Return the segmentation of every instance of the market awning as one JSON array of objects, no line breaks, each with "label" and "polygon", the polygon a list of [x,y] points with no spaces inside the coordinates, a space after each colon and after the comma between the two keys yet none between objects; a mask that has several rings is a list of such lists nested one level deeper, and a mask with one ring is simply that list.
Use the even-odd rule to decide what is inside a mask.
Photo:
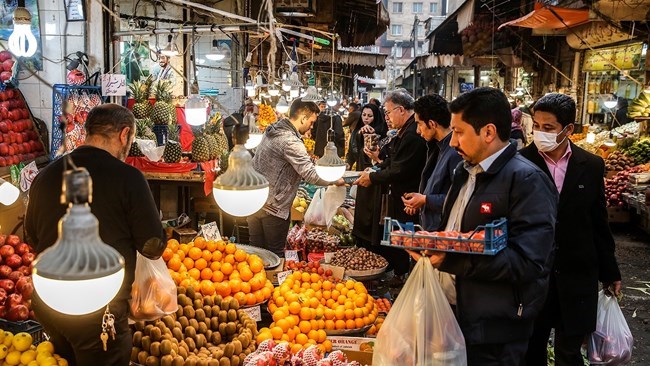
[{"label": "market awning", "polygon": [[388,13],[382,1],[372,0],[356,0],[352,1],[335,1],[335,25],[334,30],[341,38],[342,43],[347,46],[365,46],[374,45],[377,38],[385,33],[390,22]]},{"label": "market awning", "polygon": [[428,55],[424,55],[416,57],[417,67],[418,70],[429,69],[440,67],[469,66],[472,64],[465,64],[469,59],[462,55],[440,54],[432,54]]},{"label": "market awning", "polygon": [[[371,67],[377,69],[385,69],[385,60],[388,55],[371,52],[353,48],[339,47],[336,52],[335,55],[334,63],[339,64],[343,64],[363,66]],[[321,52],[314,55],[314,63],[332,63],[332,56],[330,52]]]},{"label": "market awning", "polygon": [[386,86],[387,82],[385,79],[377,79],[366,77],[358,76],[357,79],[360,83],[368,84],[372,84],[379,87],[384,86]]},{"label": "market awning", "polygon": [[520,18],[501,24],[498,29],[501,29],[506,26],[514,26],[537,29],[560,29],[574,27],[586,23],[590,20],[588,9],[577,9],[565,8],[547,5],[540,3],[536,3],[534,9],[531,13],[527,14]]}]

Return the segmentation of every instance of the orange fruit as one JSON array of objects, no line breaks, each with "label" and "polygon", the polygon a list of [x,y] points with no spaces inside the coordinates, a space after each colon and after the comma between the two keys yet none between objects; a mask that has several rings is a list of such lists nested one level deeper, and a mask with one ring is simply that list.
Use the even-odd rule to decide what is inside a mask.
[{"label": "orange fruit", "polygon": [[167,247],[171,249],[173,250],[171,251],[176,251],[179,245],[180,245],[178,241],[175,239],[171,239],[167,241]]},{"label": "orange fruit", "polygon": [[299,328],[301,333],[306,334],[312,329],[311,324],[309,321],[303,320],[304,321],[300,321],[300,322],[298,325]]},{"label": "orange fruit", "polygon": [[203,237],[199,236],[197,236],[194,240],[194,246],[200,249],[204,249],[206,247],[207,243],[207,242]]},{"label": "orange fruit", "polygon": [[250,269],[249,267],[245,267],[240,270],[240,276],[243,281],[249,281],[253,278],[254,274],[253,273]]},{"label": "orange fruit", "polygon": [[335,328],[335,322],[332,320],[326,320],[325,323],[325,329],[330,330],[334,330]]},{"label": "orange fruit", "polygon": [[364,327],[366,325],[363,320],[364,319],[359,318],[355,318],[357,319],[354,319],[355,323],[355,327],[356,329]]},{"label": "orange fruit", "polygon": [[270,331],[273,336],[273,339],[279,340],[282,336],[284,333],[284,332],[281,327],[275,326],[271,328],[270,327]]},{"label": "orange fruit", "polygon": [[269,299],[271,296],[271,289],[269,287],[265,287],[260,290],[264,299]]},{"label": "orange fruit", "polygon": [[200,273],[200,278],[203,280],[211,280],[213,275],[213,274],[212,270],[208,268],[204,268]]},{"label": "orange fruit", "polygon": [[313,272],[310,276],[310,281],[313,283],[318,283],[316,282],[320,281],[320,276],[318,274],[314,273]]},{"label": "orange fruit", "polygon": [[223,297],[229,296],[231,293],[231,289],[229,284],[228,281],[223,281],[222,283],[221,281],[219,288],[217,288],[217,293],[218,293]]},{"label": "orange fruit", "polygon": [[241,249],[237,249],[234,253],[234,255],[235,259],[239,262],[245,262],[247,259],[248,255],[245,251]]},{"label": "orange fruit", "polygon": [[215,261],[214,261],[210,264],[210,268],[213,272],[216,271],[220,271],[221,267],[221,262]]},{"label": "orange fruit", "polygon": [[186,254],[182,251],[178,250],[180,251],[177,251],[174,255],[178,256],[178,258],[182,261],[186,256]]},{"label": "orange fruit", "polygon": [[285,304],[285,300],[284,297],[280,296],[278,296],[276,300],[275,298],[275,303],[279,306],[283,306]]},{"label": "orange fruit", "polygon": [[300,345],[304,345],[306,344],[308,340],[308,336],[302,333],[296,335],[296,343]]},{"label": "orange fruit", "polygon": [[212,259],[212,252],[211,252],[206,249],[205,248],[202,252],[202,258],[207,261],[211,261]]},{"label": "orange fruit", "polygon": [[252,256],[248,258],[254,257],[252,258],[255,258],[249,262],[249,264],[250,268],[253,273],[257,273],[261,272],[264,268],[263,261],[256,256]]},{"label": "orange fruit", "polygon": [[212,240],[208,240],[210,241],[207,241],[205,248],[206,249],[211,252],[215,252],[217,249],[217,245],[216,241]]},{"label": "orange fruit", "polygon": [[323,343],[324,348],[325,346],[326,352],[330,352],[332,349],[332,344],[330,340],[325,340]]},{"label": "orange fruit", "polygon": [[287,317],[288,315],[288,313],[283,309],[279,309],[272,313],[272,315],[273,321],[277,323],[280,319],[283,319]]},{"label": "orange fruit", "polygon": [[222,282],[224,278],[224,276],[222,272],[220,271],[213,271],[212,280],[212,281],[216,283],[218,282]]},{"label": "orange fruit", "polygon": [[235,244],[231,243],[227,243],[229,244],[225,245],[225,250],[226,254],[233,254],[235,253],[237,249]]},{"label": "orange fruit", "polygon": [[256,338],[257,344],[259,344],[265,340],[272,339],[273,339],[273,335],[269,329],[267,328],[262,328],[259,332]]},{"label": "orange fruit", "polygon": [[240,292],[235,293],[233,297],[237,300],[240,305],[242,305],[246,304],[246,296],[243,292],[239,291]]},{"label": "orange fruit", "polygon": [[174,253],[173,253],[172,249],[168,247],[169,248],[165,248],[165,249],[163,252],[162,257],[165,262],[168,262],[172,257]]},{"label": "orange fruit", "polygon": [[198,248],[194,247],[190,249],[189,250],[188,255],[191,259],[196,260],[202,257],[202,250]]},{"label": "orange fruit", "polygon": [[223,253],[220,251],[216,251],[212,252],[212,258],[211,258],[213,262],[221,262],[221,261],[223,257]]},{"label": "orange fruit", "polygon": [[296,343],[291,345],[291,351],[293,354],[297,354],[303,349],[302,345]]},{"label": "orange fruit", "polygon": [[309,331],[307,335],[309,339],[313,340],[317,342],[318,342],[318,336],[319,338],[318,331],[318,330],[313,329]]},{"label": "orange fruit", "polygon": [[241,291],[245,293],[250,293],[251,291],[251,287],[249,283],[247,282],[242,282],[242,289]]},{"label": "orange fruit", "polygon": [[265,286],[264,285],[266,281],[265,282],[265,278],[259,278],[258,275],[260,274],[256,274],[249,282],[252,290],[255,291],[260,289]]},{"label": "orange fruit", "polygon": [[190,258],[188,257],[184,259],[182,263],[188,270],[194,268],[194,261]]},{"label": "orange fruit", "polygon": [[221,252],[224,252],[226,247],[226,243],[222,240],[218,240],[216,243],[217,247],[217,250]]},{"label": "orange fruit", "polygon": [[202,270],[206,268],[208,264],[206,260],[202,258],[198,258],[194,263],[194,268],[199,269],[197,270]]},{"label": "orange fruit", "polygon": [[302,273],[298,271],[294,272],[293,272],[292,276],[291,274],[293,280],[296,281],[301,281],[302,275]]},{"label": "orange fruit", "polygon": [[290,327],[290,324],[284,319],[279,319],[279,320],[275,322],[275,325],[281,328],[285,334],[287,333]]},{"label": "orange fruit", "polygon": [[196,279],[194,280],[199,280],[200,276],[200,272],[197,268],[193,268],[188,271],[188,272],[191,278]]},{"label": "orange fruit", "polygon": [[301,275],[301,281],[304,282],[310,282],[311,278],[310,274],[305,272],[304,271]]},{"label": "orange fruit", "polygon": [[309,306],[314,309],[319,308],[317,307],[321,304],[320,303],[317,298],[313,297],[312,296],[309,300]]},{"label": "orange fruit", "polygon": [[289,303],[289,312],[294,315],[298,315],[301,311],[302,308],[300,304],[299,303],[294,301],[294,302]]},{"label": "orange fruit", "polygon": [[223,263],[221,267],[221,271],[224,275],[228,276],[229,275],[233,272],[233,269],[232,264],[225,262],[227,263]]},{"label": "orange fruit", "polygon": [[310,308],[302,307],[299,313],[300,319],[305,320],[311,320],[312,316],[312,314]]},{"label": "orange fruit", "polygon": [[317,341],[318,343],[322,343],[325,342],[327,336],[326,332],[322,329],[319,329],[317,332],[318,337]]},{"label": "orange fruit", "polygon": [[223,260],[224,263],[229,263],[234,266],[236,262],[233,254],[227,254]]},{"label": "orange fruit", "polygon": [[336,320],[335,325],[335,329],[339,330],[346,329],[346,322],[343,320]]},{"label": "orange fruit", "polygon": [[229,276],[230,279],[241,279],[240,276],[239,272],[235,269]]},{"label": "orange fruit", "polygon": [[188,244],[180,244],[179,246],[179,250],[185,254],[185,255],[188,254],[190,247]]},{"label": "orange fruit", "polygon": [[208,280],[204,280],[200,282],[201,289],[201,293],[205,296],[210,296],[214,295],[216,291],[214,285],[211,281]]},{"label": "orange fruit", "polygon": [[264,295],[261,290],[256,290],[258,291],[254,291],[253,295],[254,294],[256,298],[256,303],[260,303],[264,301],[265,299]]},{"label": "orange fruit", "polygon": [[172,257],[167,264],[167,267],[172,270],[177,271],[180,269],[181,264],[181,260],[177,257]]},{"label": "orange fruit", "polygon": [[350,320],[346,320],[346,329],[356,329],[356,322],[354,320],[348,319]]},{"label": "orange fruit", "polygon": [[337,301],[340,295],[340,292],[337,290],[333,290],[331,293],[331,299],[335,301]]},{"label": "orange fruit", "polygon": [[321,287],[321,283],[317,282],[315,282],[311,284],[311,289],[315,291],[320,291]]},{"label": "orange fruit", "polygon": [[241,291],[241,284],[242,284],[241,280],[237,279],[230,279],[229,282],[230,287],[232,292],[237,292]]},{"label": "orange fruit", "polygon": [[251,293],[247,293],[246,296],[246,305],[252,305],[256,304],[256,299],[255,295]]}]

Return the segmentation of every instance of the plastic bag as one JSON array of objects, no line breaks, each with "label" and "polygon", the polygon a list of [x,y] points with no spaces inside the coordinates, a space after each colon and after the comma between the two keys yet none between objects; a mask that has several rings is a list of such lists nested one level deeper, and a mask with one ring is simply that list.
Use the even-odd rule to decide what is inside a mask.
[{"label": "plastic bag", "polygon": [[150,260],[138,253],[135,271],[135,278],[132,287],[130,305],[130,317],[135,320],[154,320],[177,311],[178,307],[176,286],[170,275],[163,259]]},{"label": "plastic bag", "polygon": [[343,203],[345,201],[346,191],[345,187],[330,186],[327,189],[323,188],[318,189],[314,194],[314,196],[305,214],[304,220],[305,224],[317,226],[324,226],[329,227],[338,209]]},{"label": "plastic bag", "polygon": [[615,296],[606,296],[603,290],[600,290],[598,298],[598,308],[596,330],[590,336],[588,342],[588,356],[589,360],[592,365],[610,365],[608,366],[622,365],[630,361],[632,352],[633,342],[633,337]]},{"label": "plastic bag", "polygon": [[377,366],[399,365],[404,366],[462,366],[467,364],[466,349],[464,337],[437,279],[428,258],[423,257],[418,261],[386,318],[377,336],[375,344],[372,365]]},{"label": "plastic bag", "polygon": [[164,150],[164,146],[158,147],[156,141],[149,140],[143,139],[137,139],[132,143],[137,143],[139,147],[142,152],[149,160],[153,162],[157,162],[161,160]]}]

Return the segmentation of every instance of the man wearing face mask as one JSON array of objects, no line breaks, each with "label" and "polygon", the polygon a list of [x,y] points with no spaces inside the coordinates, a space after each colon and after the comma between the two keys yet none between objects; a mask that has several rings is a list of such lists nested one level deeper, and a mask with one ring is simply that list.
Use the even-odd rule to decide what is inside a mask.
[{"label": "man wearing face mask", "polygon": [[521,150],[521,154],[540,168],[553,180],[560,195],[555,233],[556,251],[547,300],[543,309],[536,321],[533,335],[530,340],[526,358],[526,366],[547,365],[547,344],[551,328],[555,329],[555,350],[556,366],[583,365],[580,349],[585,337],[595,330],[597,309],[598,281],[602,282],[606,293],[620,295],[621,277],[615,256],[615,243],[609,228],[604,185],[604,163],[602,159],[574,145],[568,137],[573,132],[576,113],[576,105],[572,98],[563,94],[547,94],[534,105],[533,130],[534,143]]},{"label": "man wearing face mask", "polygon": [[318,175],[302,140],[301,136],[310,130],[320,111],[317,105],[312,102],[303,102],[300,98],[296,98],[291,105],[289,113],[289,119],[283,119],[269,126],[265,131],[264,136],[257,148],[252,163],[255,170],[266,177],[269,182],[269,195],[266,203],[261,210],[247,218],[251,245],[265,248],[283,258],[286,240],[290,224],[290,213],[292,202],[296,194],[301,179],[311,184],[326,186],[330,184],[344,185],[343,179],[333,182],[324,181]]}]

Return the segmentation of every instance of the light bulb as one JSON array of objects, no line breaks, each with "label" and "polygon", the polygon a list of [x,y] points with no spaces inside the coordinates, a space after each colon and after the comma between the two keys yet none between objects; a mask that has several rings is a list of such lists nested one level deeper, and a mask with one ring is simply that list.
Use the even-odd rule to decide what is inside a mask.
[{"label": "light bulb", "polygon": [[260,133],[262,132],[256,133],[251,132],[250,134],[249,132],[249,138],[245,144],[245,148],[249,150],[256,148],[261,142],[264,134]]},{"label": "light bulb", "polygon": [[336,98],[334,98],[333,94],[329,94],[326,102],[329,107],[333,107],[336,106],[337,102]]},{"label": "light bulb", "polygon": [[17,7],[14,12],[13,18],[14,28],[12,33],[8,39],[8,45],[11,52],[18,57],[30,57],[34,55],[37,49],[37,41],[31,30],[31,20],[32,18],[30,13],[25,7]]},{"label": "light bulb", "polygon": [[336,181],[342,177],[346,169],[346,164],[337,154],[337,149],[333,141],[329,141],[326,146],[324,155],[316,161],[316,171],[319,177],[324,180],[330,182]]},{"label": "light bulb", "polygon": [[607,100],[603,103],[606,108],[611,109],[617,106],[617,100]]},{"label": "light bulb", "polygon": [[14,203],[18,199],[20,192],[17,187],[1,178],[0,179],[0,203],[4,205],[8,206]]},{"label": "light bulb", "polygon": [[270,87],[269,89],[268,87],[268,94],[271,96],[278,96],[280,94],[280,90],[274,87]]},{"label": "light bulb", "polygon": [[206,123],[207,117],[207,103],[201,98],[197,95],[192,95],[185,104],[185,114],[186,120],[189,125],[196,126],[200,126]]},{"label": "light bulb", "polygon": [[290,85],[286,84],[283,83],[282,88],[283,91],[287,92],[291,90],[293,88]]},{"label": "light bulb", "polygon": [[300,91],[299,88],[291,88],[290,92],[289,94],[291,98],[296,98],[300,95]]},{"label": "light bulb", "polygon": [[225,54],[221,48],[219,47],[218,42],[217,40],[213,40],[212,43],[212,47],[210,53],[206,54],[205,57],[210,60],[216,61],[220,61],[224,59],[225,58]]},{"label": "light bulb", "polygon": [[589,143],[594,143],[595,141],[595,133],[591,132],[588,132],[586,136],[586,142]]},{"label": "light bulb", "polygon": [[282,96],[276,105],[276,109],[278,113],[285,114],[289,111],[290,107],[287,102],[284,96]]}]

